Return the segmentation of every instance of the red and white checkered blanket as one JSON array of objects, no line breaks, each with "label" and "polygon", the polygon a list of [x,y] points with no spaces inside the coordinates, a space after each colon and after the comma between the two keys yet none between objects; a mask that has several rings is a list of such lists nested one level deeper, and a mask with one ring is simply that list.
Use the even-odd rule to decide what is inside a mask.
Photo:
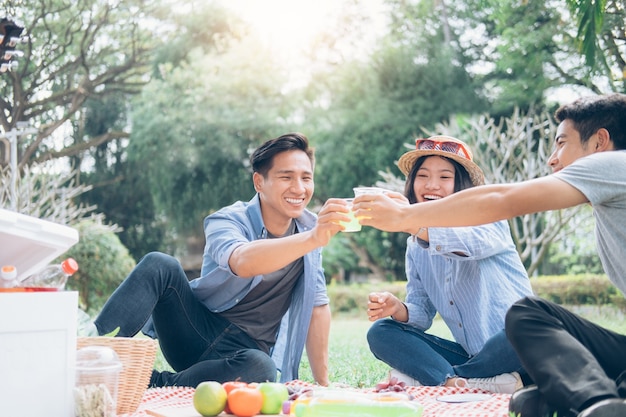
[{"label": "red and white checkered blanket", "polygon": [[[424,407],[422,417],[508,417],[508,403],[511,395],[503,394],[491,394],[476,389],[439,387],[407,387],[407,392],[413,395],[416,401]],[[187,409],[191,407],[194,392],[194,388],[178,387],[170,387],[166,388],[153,388],[146,391],[136,413],[122,415],[125,417],[148,417],[153,416],[147,411],[162,409]],[[441,401],[441,397],[455,394],[489,394],[487,399],[457,403]],[[286,384],[295,387],[307,387],[313,385],[300,381],[293,381]],[[369,393],[375,390],[373,389],[339,388],[348,391]]]}]

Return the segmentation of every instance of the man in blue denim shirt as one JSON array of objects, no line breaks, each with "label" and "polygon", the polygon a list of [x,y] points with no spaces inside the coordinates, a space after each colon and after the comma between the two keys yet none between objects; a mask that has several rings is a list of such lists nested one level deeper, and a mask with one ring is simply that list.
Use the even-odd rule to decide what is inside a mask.
[{"label": "man in blue denim shirt", "polygon": [[328,385],[328,344],[330,313],[321,259],[321,249],[342,228],[338,221],[345,220],[346,205],[339,199],[329,199],[317,216],[305,208],[313,196],[314,153],[305,135],[290,133],[264,143],[251,156],[254,186],[257,193],[248,203],[237,202],[208,216],[204,221],[206,241],[201,276],[189,283],[179,262],[170,256],[155,252],[146,255],[109,299],[95,322],[99,334],[105,334],[120,326],[119,336],[132,337],[143,328],[145,333],[158,337],[163,355],[175,372],[152,372],[151,386],[195,386],[205,380],[228,381],[239,379],[246,382],[276,381],[278,368],[281,382],[298,378],[298,368],[305,344],[314,379],[321,385]]}]

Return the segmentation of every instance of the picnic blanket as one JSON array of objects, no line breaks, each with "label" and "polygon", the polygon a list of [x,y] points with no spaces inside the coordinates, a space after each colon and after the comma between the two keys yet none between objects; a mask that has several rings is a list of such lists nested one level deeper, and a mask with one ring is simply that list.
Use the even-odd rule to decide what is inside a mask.
[{"label": "picnic blanket", "polygon": [[[425,408],[421,417],[508,417],[508,403],[511,395],[505,394],[494,394],[475,389],[443,387],[407,387],[406,391],[412,395]],[[155,416],[149,411],[160,409],[190,409],[195,389],[187,387],[167,387],[165,388],[151,388],[146,391],[136,412],[129,414],[124,414],[123,417],[150,417]],[[287,385],[297,388],[312,386],[308,383],[300,381],[290,381]],[[374,392],[373,388],[360,389],[348,387],[341,387],[347,391],[364,392]],[[450,395],[457,395],[464,394],[457,398],[469,400],[465,402],[447,402],[456,400]],[[471,400],[479,397],[484,398],[479,400]]]}]

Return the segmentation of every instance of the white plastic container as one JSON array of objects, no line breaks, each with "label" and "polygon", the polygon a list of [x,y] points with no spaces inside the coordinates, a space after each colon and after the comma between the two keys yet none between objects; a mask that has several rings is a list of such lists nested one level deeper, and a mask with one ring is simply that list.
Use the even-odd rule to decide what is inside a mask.
[{"label": "white plastic container", "polygon": [[91,417],[95,416],[108,417],[116,417],[119,380],[122,364],[115,350],[106,346],[87,346],[77,351],[76,358],[76,385],[74,390],[75,412],[75,417]]}]

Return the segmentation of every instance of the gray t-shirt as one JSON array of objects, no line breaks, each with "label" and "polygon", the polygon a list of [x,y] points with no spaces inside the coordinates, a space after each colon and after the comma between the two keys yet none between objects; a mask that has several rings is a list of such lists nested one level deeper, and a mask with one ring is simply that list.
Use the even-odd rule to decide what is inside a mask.
[{"label": "gray t-shirt", "polygon": [[626,150],[619,150],[596,153],[579,159],[567,167],[553,175],[573,186],[585,195],[592,205],[596,222],[596,237],[599,256],[606,274],[621,292],[626,296]]},{"label": "gray t-shirt", "polygon": [[[236,305],[220,314],[245,332],[256,341],[260,348],[267,353],[275,343],[281,320],[290,306],[293,290],[299,278],[303,276],[304,264],[303,257],[276,271],[263,276],[263,280],[253,289]],[[284,236],[292,235],[296,232],[295,221]],[[269,239],[277,237],[268,233]]]}]

